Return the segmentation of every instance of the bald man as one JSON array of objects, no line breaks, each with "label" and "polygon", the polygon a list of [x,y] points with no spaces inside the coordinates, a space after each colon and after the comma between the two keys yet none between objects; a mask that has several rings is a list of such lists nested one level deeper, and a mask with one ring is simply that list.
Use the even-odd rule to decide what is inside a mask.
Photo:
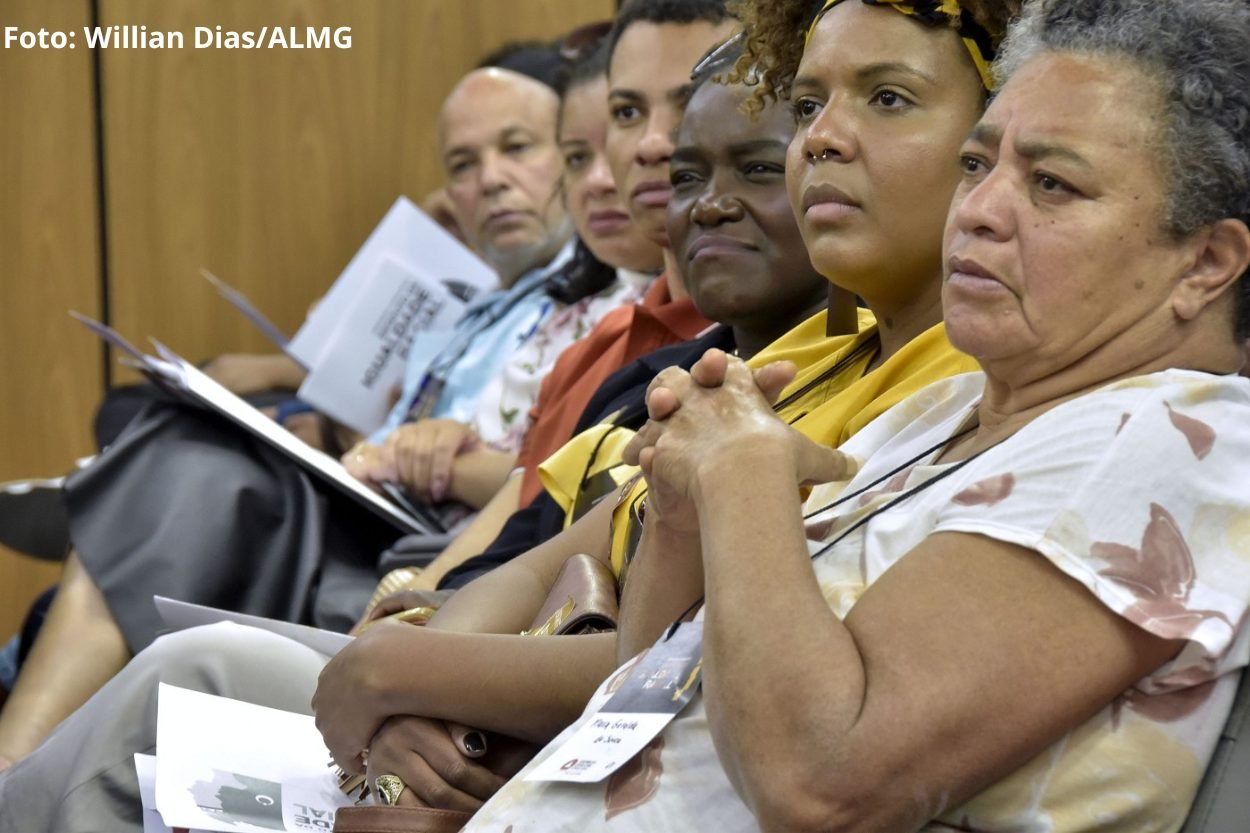
[{"label": "bald man", "polygon": [[468,244],[499,272],[502,286],[510,287],[523,272],[549,264],[573,232],[558,192],[562,161],[555,135],[559,100],[552,88],[511,70],[488,68],[469,73],[453,90],[442,107],[439,126],[441,156],[447,179],[445,191]]},{"label": "bald man", "polygon": [[556,307],[544,290],[571,254],[573,229],[559,192],[562,160],[556,137],[559,98],[549,86],[515,71],[486,67],[469,73],[455,86],[443,104],[439,120],[440,155],[446,175],[445,195],[466,242],[499,274],[500,289],[474,302],[457,326],[452,342],[437,352],[427,347],[439,334],[419,334],[409,354],[403,392],[382,428],[347,456],[352,472],[365,479],[381,442],[403,424],[430,417],[471,424],[477,398],[518,347],[534,334]]}]

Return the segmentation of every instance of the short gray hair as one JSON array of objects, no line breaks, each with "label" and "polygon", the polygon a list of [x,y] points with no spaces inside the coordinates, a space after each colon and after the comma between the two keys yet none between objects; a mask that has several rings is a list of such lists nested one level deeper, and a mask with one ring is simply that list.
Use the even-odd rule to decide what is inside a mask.
[{"label": "short gray hair", "polygon": [[[1159,142],[1168,188],[1164,228],[1181,238],[1222,219],[1233,218],[1250,224],[1250,5],[1244,0],[1033,0],[1010,29],[994,67],[1000,85],[1031,58],[1047,52],[1066,52],[1125,60],[1156,81],[1163,98],[1164,120]],[[1237,293],[1237,328],[1240,338],[1250,334],[1250,282],[1243,275]]]}]

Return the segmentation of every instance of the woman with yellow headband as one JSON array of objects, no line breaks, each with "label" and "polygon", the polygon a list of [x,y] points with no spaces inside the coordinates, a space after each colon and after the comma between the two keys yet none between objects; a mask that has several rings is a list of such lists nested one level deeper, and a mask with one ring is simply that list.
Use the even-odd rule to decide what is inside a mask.
[{"label": "woman with yellow headband", "polygon": [[[742,76],[759,78],[760,94],[789,98],[799,128],[787,158],[787,188],[814,266],[832,282],[862,297],[879,322],[822,364],[811,366],[787,390],[814,378],[835,376],[825,399],[796,416],[793,426],[825,446],[836,446],[890,406],[933,381],[973,367],[950,347],[941,325],[942,231],[949,202],[960,180],[958,149],[983,110],[988,95],[985,66],[1009,13],[1004,6],[971,10],[849,1],[825,4],[761,2],[738,8],[747,30]],[[598,784],[569,785],[528,779],[539,768],[587,757],[563,748],[630,676],[623,670],[606,681],[583,719],[540,754],[531,768],[509,783],[475,817],[468,830],[640,830],[671,829],[752,830],[760,823],[730,785],[708,733],[708,720],[698,699],[626,766]],[[651,512],[638,500],[641,490],[617,509],[618,531],[624,514],[645,515],[642,538],[624,584],[618,657],[665,656],[669,624],[682,617],[702,595],[704,578],[696,560],[674,556],[698,545],[698,519]],[[789,632],[784,621],[758,620],[748,604],[738,614],[779,641],[808,636]],[[661,672],[652,688],[678,693],[690,670],[678,663],[679,672]],[[779,390],[771,371],[760,370],[759,381],[774,399]],[[751,498],[738,507],[739,517],[751,518]],[[750,472],[746,466],[738,474],[749,496]],[[760,679],[762,687],[785,686],[785,679]]]},{"label": "woman with yellow headband", "polygon": [[[986,3],[964,9],[954,0],[937,3],[831,0],[824,2],[745,3],[738,9],[748,31],[740,74],[750,76],[760,66],[758,95],[787,97],[799,127],[787,160],[788,191],[812,262],[833,284],[862,298],[877,320],[850,344],[804,367],[782,397],[825,377],[825,399],[787,417],[799,431],[820,443],[836,447],[893,405],[937,379],[975,369],[975,363],[952,348],[946,338],[940,306],[942,221],[960,173],[949,161],[985,105],[990,81],[988,63],[1014,4]],[[638,614],[621,628],[624,656],[649,646],[661,625],[679,613],[697,592],[663,572],[643,570],[629,577],[627,596],[648,601],[626,609]],[[646,496],[646,485],[639,482],[619,504],[613,520],[613,566],[622,574],[632,567],[638,546],[664,547],[669,536],[682,532],[663,523],[641,536],[638,521]],[[759,368],[822,323],[818,316],[778,342],[751,364]]]},{"label": "woman with yellow headband", "polygon": [[[940,270],[940,230],[945,208],[959,176],[953,162],[959,143],[980,112],[987,94],[961,37],[943,21],[914,19],[851,1],[824,14],[809,49],[821,59],[813,71],[835,73],[820,82],[847,99],[828,103],[827,112],[848,114],[845,136],[825,139],[823,121],[798,114],[800,129],[787,166],[793,195],[794,182],[794,154],[821,176],[835,169],[852,175],[831,185],[857,202],[858,216],[845,223],[798,214],[807,244],[816,247],[812,260],[825,277],[854,290],[878,313],[881,327],[865,330],[852,344],[808,368],[797,386],[816,381],[820,394],[806,415],[796,413],[808,435],[833,444],[922,384],[968,367],[944,340],[936,301]],[[368,705],[350,670],[371,667],[363,649],[400,638],[398,626],[381,626],[341,653],[322,680],[337,683],[319,690],[319,707],[340,689],[359,723],[368,723]],[[655,750],[640,757],[641,771],[626,770],[612,780],[607,793],[590,788],[598,805],[592,814],[603,820],[605,799],[614,825],[628,825],[632,807],[643,808],[657,777]],[[560,661],[533,668],[524,686],[546,679],[552,701],[565,700],[597,664],[588,658],[595,636],[568,639]],[[669,617],[670,597],[657,590],[650,603],[645,569],[627,586],[628,604],[633,605],[621,651],[632,653],[656,615]],[[877,91],[851,76],[883,61],[933,80],[931,89],[912,91],[910,77],[876,79]],[[747,15],[761,27],[747,45],[759,57],[768,46],[766,20],[776,4],[762,3]],[[451,622],[479,597],[477,586],[458,595],[438,621]],[[699,751],[689,777],[699,778],[717,764],[709,746]],[[823,28],[847,13],[864,12],[851,31],[825,32]],[[809,344],[813,328],[823,334],[826,321],[819,316],[790,336]],[[416,651],[413,667],[451,667],[453,662]],[[498,702],[499,724],[515,723],[519,703]],[[767,89],[786,95],[788,87],[772,69],[762,76]],[[480,666],[489,654],[462,653],[454,662]],[[499,614],[511,599],[501,597],[494,607],[483,606],[479,619]],[[680,819],[667,826],[697,830],[708,825]],[[602,546],[583,533],[573,541],[589,550]],[[531,587],[513,585],[505,596],[524,597]],[[801,150],[811,140],[828,144],[816,153]],[[848,139],[859,147],[839,149],[836,142]],[[774,348],[783,354],[791,338],[783,338]],[[759,64],[775,68],[784,62],[763,59]],[[434,640],[443,633],[411,631]],[[448,649],[471,642],[447,639]],[[523,790],[530,785],[513,783],[508,790]],[[506,796],[495,807],[511,804]],[[581,820],[567,828],[583,829]]]}]

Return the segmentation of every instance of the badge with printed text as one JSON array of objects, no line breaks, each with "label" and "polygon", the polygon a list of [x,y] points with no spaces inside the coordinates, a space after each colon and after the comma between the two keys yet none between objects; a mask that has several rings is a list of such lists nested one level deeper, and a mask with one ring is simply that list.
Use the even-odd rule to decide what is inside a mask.
[{"label": "badge with printed text", "polygon": [[524,778],[528,781],[562,781],[588,783],[603,780],[630,760],[652,740],[689,704],[699,687],[702,661],[702,622],[680,624],[670,639],[657,641],[626,673],[626,677],[605,704],[544,761]]}]

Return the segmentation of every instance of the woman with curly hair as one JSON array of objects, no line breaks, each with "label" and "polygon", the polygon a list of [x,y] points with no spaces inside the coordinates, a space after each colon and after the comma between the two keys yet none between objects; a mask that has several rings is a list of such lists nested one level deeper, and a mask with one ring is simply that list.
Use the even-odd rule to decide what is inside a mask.
[{"label": "woman with curly hair", "polygon": [[[942,231],[950,200],[959,182],[958,149],[984,109],[989,89],[988,63],[1011,10],[1005,3],[973,12],[949,2],[942,6],[846,1],[816,4],[757,3],[738,9],[748,26],[738,77],[757,82],[756,110],[772,99],[787,99],[798,128],[785,162],[789,196],[813,265],[832,282],[864,299],[878,321],[858,335],[857,350],[843,351],[822,367],[804,368],[814,379],[833,371],[840,384],[826,398],[792,423],[795,430],[824,447],[837,446],[883,411],[931,382],[961,371],[941,324]],[[569,785],[526,780],[533,768],[513,779],[475,817],[470,830],[625,829],[788,829],[802,818],[789,816],[760,797],[778,788],[776,781],[740,782],[741,761],[719,761],[722,736],[708,734],[714,708],[735,709],[707,690],[629,765],[600,784]],[[707,532],[688,505],[676,510],[666,487],[646,500],[621,500],[617,514],[646,515],[624,586],[617,657],[624,663],[647,649],[662,651],[666,627],[716,590],[699,557]],[[771,521],[751,508],[766,497],[740,466],[720,472],[723,482],[737,484],[742,493],[734,505],[744,524],[755,523],[766,540]],[[538,756],[533,767],[556,761],[561,743],[586,724],[628,674],[620,672],[603,685],[582,719]],[[763,400],[773,400],[787,379],[767,368],[757,371]],[[761,633],[776,642],[799,636],[760,621]],[[774,495],[798,508],[794,491]],[[749,605],[738,609],[745,623],[755,619]],[[772,689],[776,678],[760,677],[759,685]],[[762,564],[771,559],[766,549],[756,549]],[[741,408],[724,402],[723,417]],[[775,779],[786,780],[785,766],[776,769]],[[740,564],[741,575],[763,578]],[[824,325],[819,317],[804,326]]]},{"label": "woman with curly hair", "polygon": [[[799,128],[786,162],[787,189],[812,261],[822,275],[863,297],[879,319],[821,365],[812,365],[794,385],[821,394],[795,424],[825,445],[835,445],[893,403],[927,383],[971,367],[948,343],[940,326],[941,226],[958,180],[957,149],[984,106],[988,91],[979,67],[991,54],[973,38],[963,39],[963,14],[912,15],[910,6],[875,8],[850,0],[824,13],[810,43],[811,80],[795,100]],[[613,507],[609,499],[569,530],[571,538],[544,546],[453,597],[425,629],[381,623],[338,654],[322,672],[315,708],[328,745],[342,764],[357,761],[388,716],[398,713],[471,723],[485,729],[517,732],[522,711],[515,690],[472,717],[466,708],[487,701],[485,688],[470,685],[464,671],[500,655],[470,648],[485,632],[492,648],[503,649],[530,620],[566,557],[581,550],[608,560],[607,534],[598,526]],[[659,546],[685,547],[692,530],[662,512],[653,515],[626,587],[618,655],[625,659],[653,642],[661,629],[698,595],[697,581],[683,571],[666,582],[663,563],[654,557]],[[545,688],[544,716],[580,696],[582,700],[611,666],[611,657],[590,656],[602,646],[612,653],[612,640],[588,635],[561,644],[559,661],[527,667],[526,687]],[[657,820],[648,800],[656,771],[646,768],[635,777],[623,772],[606,791],[585,788],[591,799],[568,808],[575,818],[566,829],[595,829],[607,800],[613,825],[703,827],[686,819]],[[452,761],[429,757],[422,766],[432,771],[474,775],[455,794],[494,790],[498,777],[457,757]],[[536,786],[514,781],[482,820],[485,824]],[[690,776],[702,780],[719,771],[710,745],[695,751]],[[783,353],[791,336],[810,343],[813,328],[824,334],[825,316],[817,316],[773,345],[773,355]],[[132,679],[159,669],[160,647],[125,677]],[[419,667],[422,683],[382,690]],[[701,268],[729,254],[709,246],[700,254]],[[424,795],[411,783],[396,799],[402,806]],[[511,676],[483,674],[506,689],[517,684]],[[179,643],[194,637],[178,635],[164,647],[167,661]],[[463,696],[434,699],[434,683]],[[370,776],[397,774],[372,769],[384,757],[373,748]],[[822,26],[846,19],[849,27],[826,31]],[[456,668],[455,673],[431,675],[434,668]],[[964,28],[985,27],[970,17]]]}]

